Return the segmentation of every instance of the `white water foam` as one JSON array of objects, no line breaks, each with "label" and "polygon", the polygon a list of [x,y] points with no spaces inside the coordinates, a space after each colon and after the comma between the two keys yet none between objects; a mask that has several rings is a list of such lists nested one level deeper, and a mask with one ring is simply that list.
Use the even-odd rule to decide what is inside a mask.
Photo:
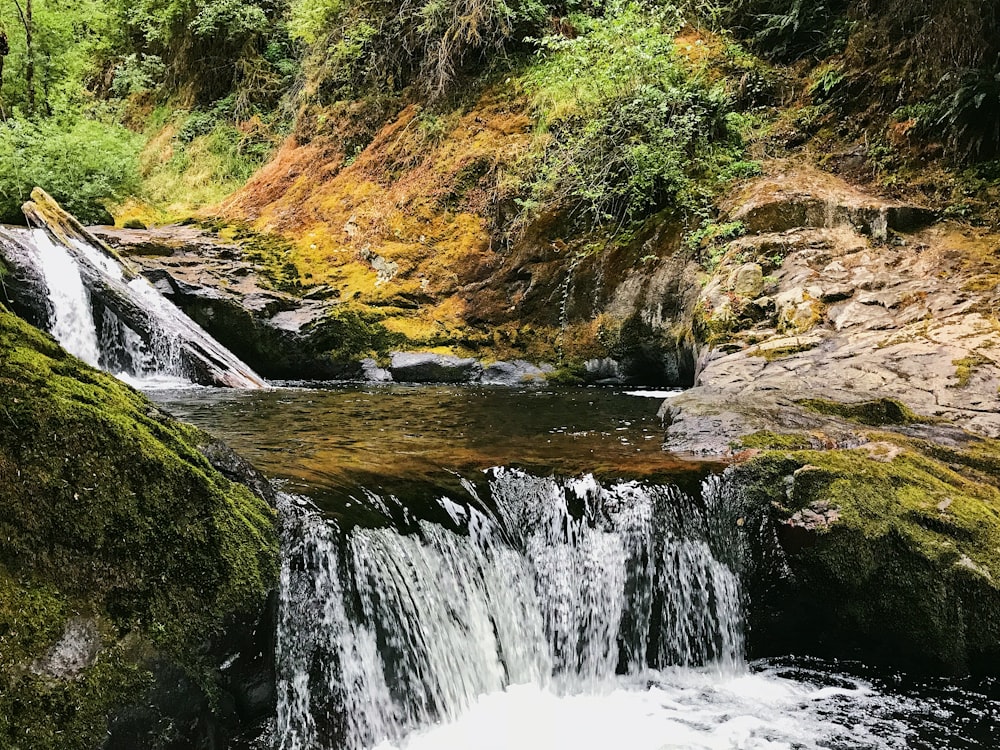
[{"label": "white water foam", "polygon": [[624,391],[623,395],[638,397],[642,397],[660,399],[668,399],[676,397],[683,393],[684,389],[670,389],[668,390],[638,390]]},{"label": "white water foam", "polygon": [[[345,532],[283,495],[285,539],[278,638],[278,734],[282,750],[314,750],[331,747],[360,749],[402,741],[410,733],[442,721],[457,726],[483,696],[519,693],[510,686],[531,685],[542,695],[575,696],[613,691],[617,673],[644,674],[651,659],[655,666],[707,664],[714,675],[735,674],[742,670],[741,599],[737,577],[712,551],[711,529],[694,503],[676,489],[625,482],[604,486],[588,476],[566,482],[513,470],[493,470],[489,481],[497,516],[483,512],[473,491],[459,513],[454,499],[438,503],[459,531],[421,520],[410,534],[390,528],[356,528]],[[399,501],[371,496],[370,505],[387,509]]]},{"label": "white water foam", "polygon": [[505,690],[481,696],[459,720],[417,730],[396,743],[383,742],[377,750],[566,750],[828,750],[832,747],[878,750],[901,750],[906,747],[906,732],[891,726],[877,736],[873,731],[881,722],[874,713],[868,713],[868,724],[837,721],[841,705],[852,704],[862,712],[879,699],[866,684],[858,682],[853,687],[831,688],[797,682],[770,674],[721,675],[713,670],[678,667],[663,671],[609,681],[604,691],[566,695],[535,685],[514,685]]},{"label": "white water foam", "polygon": [[53,315],[51,333],[65,349],[92,366],[98,367],[100,362],[100,349],[89,295],[84,285],[78,268],[65,248],[54,243],[44,230],[36,229],[32,233],[38,264],[49,290],[49,298],[52,305]]}]

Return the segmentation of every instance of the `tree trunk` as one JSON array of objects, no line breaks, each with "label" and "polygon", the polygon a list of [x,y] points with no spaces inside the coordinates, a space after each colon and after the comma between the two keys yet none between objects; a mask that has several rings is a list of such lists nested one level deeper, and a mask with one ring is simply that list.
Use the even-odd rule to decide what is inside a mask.
[{"label": "tree trunk", "polygon": [[33,117],[35,109],[34,70],[33,41],[33,0],[25,0],[25,9],[22,8],[18,0],[13,0],[25,31],[26,45],[26,67],[25,74],[27,93],[27,113],[29,117]]},{"label": "tree trunk", "polygon": [[25,21],[26,43],[26,75],[27,97],[27,109],[29,118],[33,117],[35,112],[34,67],[34,62],[32,36],[33,27],[32,8],[33,0],[26,0],[26,17]]}]

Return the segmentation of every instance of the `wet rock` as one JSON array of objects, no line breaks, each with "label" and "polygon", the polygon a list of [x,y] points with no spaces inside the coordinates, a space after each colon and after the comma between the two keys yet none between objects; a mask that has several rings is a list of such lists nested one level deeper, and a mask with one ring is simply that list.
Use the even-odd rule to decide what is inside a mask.
[{"label": "wet rock", "polygon": [[20,228],[0,229],[0,302],[33,325],[44,330],[48,329],[52,311],[46,283],[37,266],[27,255],[28,243],[18,240],[17,235],[23,236],[28,230]]},{"label": "wet rock", "polygon": [[193,254],[197,255],[238,257],[241,253],[239,245],[223,241],[194,224],[188,225],[175,224],[144,229],[103,226],[87,227],[91,233],[123,254],[130,256],[159,256],[168,257],[177,254]]},{"label": "wet rock", "polygon": [[453,383],[472,382],[478,380],[482,372],[482,366],[474,358],[462,358],[425,352],[392,352],[389,370],[395,382],[428,383],[434,382],[445,383]]},{"label": "wet rock", "polygon": [[387,369],[380,367],[374,358],[366,358],[361,361],[362,376],[365,381],[378,383],[385,382],[391,382],[393,379],[392,373]]},{"label": "wet rock", "polygon": [[621,365],[617,360],[610,358],[595,358],[585,362],[584,366],[587,376],[588,381],[600,384],[622,384],[625,380]]},{"label": "wet rock", "polygon": [[484,368],[481,378],[482,384],[511,386],[522,385],[528,383],[540,383],[545,381],[546,374],[555,371],[551,365],[544,365],[540,367],[522,360],[516,360],[509,362],[501,361],[492,363]]}]

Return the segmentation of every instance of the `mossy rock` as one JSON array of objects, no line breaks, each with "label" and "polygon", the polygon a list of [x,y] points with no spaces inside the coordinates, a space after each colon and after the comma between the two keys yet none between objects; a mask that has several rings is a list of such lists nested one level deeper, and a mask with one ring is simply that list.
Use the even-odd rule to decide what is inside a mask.
[{"label": "mossy rock", "polygon": [[[855,658],[927,673],[1000,673],[1000,526],[1000,492],[997,474],[988,470],[971,477],[954,458],[967,452],[976,466],[996,467],[981,458],[983,451],[1000,456],[1000,444],[981,440],[971,447],[950,449],[946,464],[918,442],[900,439],[898,443],[872,443],[853,450],[766,452],[734,469],[735,480],[745,491],[748,515],[765,515],[770,523],[747,523],[746,528],[774,529],[750,544],[757,569],[751,577],[751,629],[756,655],[797,652],[840,658]],[[761,565],[777,537],[783,560]]]},{"label": "mossy rock", "polygon": [[933,421],[920,417],[900,401],[890,398],[881,398],[867,401],[851,403],[815,398],[798,401],[799,405],[818,413],[830,416],[834,416],[871,426],[901,425]]},{"label": "mossy rock", "polygon": [[[108,735],[109,717],[144,700],[163,664],[184,675],[206,706],[219,706],[223,680],[211,650],[236,622],[256,624],[276,583],[278,551],[275,512],[261,497],[217,472],[198,448],[212,442],[203,432],[176,422],[129,387],[71,357],[52,340],[0,307],[0,746],[7,748],[96,748]],[[68,671],[54,656],[72,621],[85,622],[94,653]],[[152,737],[147,737],[147,746],[171,746]]]}]

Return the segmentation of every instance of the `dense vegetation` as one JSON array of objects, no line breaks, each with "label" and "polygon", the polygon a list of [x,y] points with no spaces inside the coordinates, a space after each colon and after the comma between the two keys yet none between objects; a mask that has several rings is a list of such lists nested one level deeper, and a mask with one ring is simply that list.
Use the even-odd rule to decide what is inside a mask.
[{"label": "dense vegetation", "polygon": [[[348,102],[362,102],[368,117],[344,137],[363,148],[376,125],[409,101],[441,109],[470,90],[467,84],[516,73],[532,92],[536,123],[551,136],[547,146],[519,166],[517,200],[527,208],[557,201],[588,222],[628,222],[668,205],[699,211],[714,182],[746,171],[739,148],[748,123],[731,117],[783,95],[781,75],[739,50],[736,40],[802,79],[805,96],[792,110],[808,135],[850,115],[857,135],[876,144],[870,157],[873,170],[903,163],[909,155],[890,136],[900,133],[942,146],[939,158],[954,165],[987,163],[1000,153],[1000,36],[996,5],[988,0],[877,2],[873,0],[586,1],[498,0],[252,0],[84,0],[0,0],[0,26],[9,44],[0,92],[0,220],[14,220],[29,188],[38,182],[86,220],[97,221],[132,198],[155,208],[153,220],[219,200],[248,179],[290,129],[306,139],[321,131]],[[678,65],[672,38],[685,22],[721,34],[737,86],[727,86],[696,65]]]}]

